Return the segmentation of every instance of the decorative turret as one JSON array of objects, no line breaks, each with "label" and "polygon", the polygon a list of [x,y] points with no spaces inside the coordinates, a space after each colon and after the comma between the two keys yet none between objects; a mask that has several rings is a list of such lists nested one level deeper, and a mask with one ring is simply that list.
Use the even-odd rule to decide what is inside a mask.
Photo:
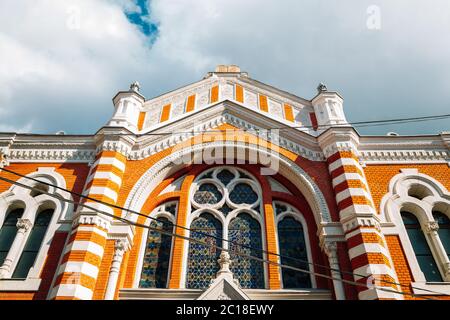
[{"label": "decorative turret", "polygon": [[321,130],[326,126],[340,125],[348,123],[345,117],[343,109],[343,98],[336,92],[332,91],[328,91],[327,86],[321,82],[317,88],[318,94],[313,98],[312,102],[317,120],[318,125]]},{"label": "decorative turret", "polygon": [[145,101],[145,97],[140,93],[140,86],[139,82],[135,81],[130,85],[130,89],[127,91],[122,91],[117,94],[113,99],[113,103],[115,108],[115,112],[108,124],[108,126],[123,127],[133,131],[137,130],[139,115],[142,110],[143,105]]}]

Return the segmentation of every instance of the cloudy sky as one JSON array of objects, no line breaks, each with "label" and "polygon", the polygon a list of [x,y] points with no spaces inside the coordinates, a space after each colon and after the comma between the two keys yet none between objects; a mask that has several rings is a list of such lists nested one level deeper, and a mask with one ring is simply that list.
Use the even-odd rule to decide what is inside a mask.
[{"label": "cloudy sky", "polygon": [[[344,0],[338,1],[256,0],[95,0],[1,0],[0,5],[0,131],[51,133],[63,130],[69,133],[93,133],[108,121],[113,111],[111,99],[118,90],[126,89],[133,80],[140,80],[144,96],[149,98],[198,80],[218,64],[237,64],[253,78],[308,99],[315,95],[317,84],[323,82],[343,95],[345,112],[349,121],[358,121],[446,114],[450,113],[450,2],[446,0],[423,1],[419,0]],[[389,131],[405,134],[431,134],[450,130],[450,119],[402,125],[360,128],[362,134],[384,134]]]}]

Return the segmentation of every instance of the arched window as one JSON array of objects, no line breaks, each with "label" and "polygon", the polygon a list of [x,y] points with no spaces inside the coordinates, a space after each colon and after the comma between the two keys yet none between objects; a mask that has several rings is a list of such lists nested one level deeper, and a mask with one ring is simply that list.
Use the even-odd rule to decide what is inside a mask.
[{"label": "arched window", "polygon": [[449,257],[450,260],[450,220],[448,216],[438,211],[434,211],[433,214],[434,219],[438,224],[439,225],[438,234],[444,248],[448,257]]},{"label": "arched window", "polygon": [[[172,239],[170,235],[165,234],[149,229],[147,239],[142,270],[141,279],[139,285],[142,288],[166,288],[167,286]],[[172,233],[173,231],[173,225],[168,218],[163,217],[158,219],[158,221],[153,220],[150,224],[151,228],[156,228],[160,230]]]},{"label": "arched window", "polygon": [[16,225],[18,221],[22,216],[24,209],[20,208],[13,210],[7,214],[2,226],[0,230],[0,267],[4,261],[7,256],[16,235],[17,229]]},{"label": "arched window", "polygon": [[37,256],[53,214],[54,210],[52,209],[48,209],[39,213],[37,216],[30,234],[23,250],[20,258],[14,271],[12,278],[26,278],[30,269],[34,264],[35,260]]},{"label": "arched window", "polygon": [[419,265],[421,269],[424,274],[427,281],[432,282],[441,282],[442,278],[435,260],[433,256],[424,234],[422,230],[419,222],[416,216],[410,212],[402,211],[401,214],[402,219],[415,254]]},{"label": "arched window", "polygon": [[[220,255],[220,250],[194,242],[190,242],[189,246],[187,279],[186,284],[186,288],[200,289],[208,287],[216,275],[219,270],[218,260]],[[221,247],[222,230],[222,226],[219,220],[217,220],[211,213],[202,213],[200,216],[193,220],[190,227],[191,230],[190,237],[196,240]],[[210,237],[209,236],[217,237],[217,239]]]},{"label": "arched window", "polygon": [[[260,261],[240,255],[240,254],[262,258],[262,251],[261,229],[259,223],[247,213],[240,213],[238,216],[231,220],[229,227],[229,240],[233,242],[230,246],[231,253],[230,256],[232,260],[231,270],[239,282],[242,288],[264,288],[264,274],[263,263]],[[241,246],[235,244],[245,245]]]},{"label": "arched window", "polygon": [[[285,216],[278,224],[278,233],[279,251],[281,256],[281,262],[282,264],[298,268],[309,270],[307,251],[306,247],[304,231],[301,223],[296,220],[291,216]],[[311,288],[311,280],[309,274],[296,271],[290,269],[282,268],[283,288]]]},{"label": "arched window", "polygon": [[[261,229],[263,218],[261,214],[261,187],[255,178],[242,169],[228,166],[212,168],[199,175],[193,184],[191,203],[192,207],[191,214],[195,216],[201,213],[200,218],[208,211],[211,219],[215,219],[227,232],[229,242],[201,236],[201,240],[214,243],[222,248],[228,246],[230,252],[231,264],[230,268],[235,278],[239,281],[242,288],[265,288],[265,270],[262,262],[237,254],[238,253],[262,258],[263,241]],[[190,247],[188,259],[188,269],[186,287],[191,288],[206,288],[215,277],[219,267],[217,261],[220,255],[220,250],[216,251],[208,257],[203,257],[210,251],[201,245],[190,243]],[[194,261],[199,259],[206,259],[208,268],[202,266],[206,262]],[[199,224],[196,218],[192,223],[191,229]],[[191,238],[196,234],[191,232]],[[241,244],[248,247],[237,245]],[[198,253],[202,251],[203,255]]]}]

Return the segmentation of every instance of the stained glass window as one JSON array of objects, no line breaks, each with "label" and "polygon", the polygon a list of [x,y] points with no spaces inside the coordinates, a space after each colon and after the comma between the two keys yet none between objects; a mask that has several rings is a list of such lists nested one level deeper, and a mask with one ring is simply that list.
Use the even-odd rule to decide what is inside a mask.
[{"label": "stained glass window", "polygon": [[402,219],[408,235],[411,244],[415,253],[418,262],[421,269],[424,274],[427,281],[436,282],[441,282],[442,278],[439,271],[421,227],[419,222],[415,215],[411,213],[407,212],[401,212]]},{"label": "stained glass window", "polygon": [[230,194],[230,199],[233,203],[238,204],[252,204],[256,202],[258,198],[257,194],[255,192],[252,188],[251,186],[246,183],[239,183],[234,186],[234,187]]},{"label": "stained glass window", "polygon": [[225,186],[232,180],[236,177],[235,176],[233,173],[226,169],[222,169],[217,175],[217,177],[224,185]]},{"label": "stained glass window", "polygon": [[34,223],[32,229],[20,258],[12,276],[12,278],[26,278],[28,274],[30,269],[33,265],[37,256],[47,230],[49,224],[53,215],[53,209],[48,209],[43,211],[38,214]]},{"label": "stained glass window", "polygon": [[172,203],[174,204],[170,204],[166,205],[165,210],[170,213],[174,216],[176,216],[176,207],[177,207],[176,203]]},{"label": "stained glass window", "polygon": [[18,220],[22,215],[24,211],[23,209],[15,209],[8,213],[6,217],[0,230],[0,266],[2,265],[10,249],[15,237],[17,230],[16,223],[17,225]]},{"label": "stained glass window", "polygon": [[248,247],[244,247],[231,243],[230,244],[230,254],[232,261],[231,270],[239,281],[242,288],[264,288],[264,275],[263,264],[262,262],[244,257],[235,253],[236,252],[257,257],[262,259],[262,248],[261,229],[259,223],[247,213],[241,213],[229,223],[229,241]]},{"label": "stained glass window", "polygon": [[218,189],[217,186],[211,183],[203,183],[195,193],[194,196],[194,200],[199,204],[215,204],[219,202],[222,198],[222,195]]},{"label": "stained glass window", "polygon": [[[217,261],[220,255],[220,250],[194,242],[189,242],[188,267],[186,288],[198,289],[207,288],[215,277],[217,272],[219,271],[219,265]],[[191,223],[190,230],[191,228],[190,237],[192,238],[211,245],[222,246],[220,238],[222,238],[222,226],[219,220],[209,213],[203,213]],[[199,231],[205,234],[219,238],[216,239],[196,232],[194,231]]]},{"label": "stained glass window", "polygon": [[[142,269],[141,278],[139,286],[142,288],[166,288],[167,286],[168,272],[169,268],[172,238],[170,235],[165,234],[149,229],[146,245],[143,265]],[[158,221],[153,220],[150,225],[151,227],[173,233],[173,224],[166,218],[158,218]]]},{"label": "stained glass window", "polygon": [[440,212],[434,210],[433,214],[434,220],[438,223],[439,227],[438,232],[439,237],[448,257],[449,257],[450,260],[450,219],[444,214]]},{"label": "stained glass window", "polygon": [[276,215],[278,215],[282,213],[287,211],[287,207],[284,205],[277,203],[275,205],[275,209]]},{"label": "stained glass window", "polygon": [[[278,224],[279,251],[281,256],[281,263],[289,266],[309,270],[307,253],[304,232],[301,223],[290,216],[286,216]],[[311,288],[310,274],[296,271],[290,269],[282,268],[283,288]]]}]

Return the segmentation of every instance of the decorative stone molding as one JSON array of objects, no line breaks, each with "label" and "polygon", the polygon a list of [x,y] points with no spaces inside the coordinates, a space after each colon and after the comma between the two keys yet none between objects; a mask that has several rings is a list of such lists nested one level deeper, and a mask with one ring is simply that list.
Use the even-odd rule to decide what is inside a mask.
[{"label": "decorative stone molding", "polygon": [[11,162],[32,162],[36,161],[45,162],[89,162],[95,159],[95,150],[64,149],[60,149],[56,147],[53,149],[11,149],[9,158],[7,159]]},{"label": "decorative stone molding", "polygon": [[324,155],[320,152],[314,151],[288,139],[272,133],[268,130],[254,125],[227,112],[223,112],[223,113],[211,119],[201,123],[187,131],[180,133],[175,133],[170,136],[139,150],[134,151],[130,153],[129,158],[131,160],[140,160],[146,158],[184,141],[199,135],[204,131],[212,130],[223,124],[229,124],[234,126],[258,137],[299,155],[309,160],[316,161],[325,161]]},{"label": "decorative stone molding", "polygon": [[19,233],[20,232],[26,233],[33,225],[32,222],[28,219],[19,218],[17,223],[16,225],[18,229]]},{"label": "decorative stone molding", "polygon": [[425,226],[425,230],[423,230],[427,233],[433,233],[438,231],[439,229],[439,224],[435,221],[428,221]]},{"label": "decorative stone molding", "polygon": [[100,213],[94,212],[78,212],[74,217],[72,225],[73,228],[81,224],[92,225],[102,228],[106,230],[109,230],[111,224],[111,220],[112,218],[105,216]]},{"label": "decorative stone molding", "polygon": [[[184,155],[201,150],[205,148],[218,147],[234,147],[248,149],[254,151],[260,151],[248,145],[238,143],[234,141],[217,141],[219,142],[197,144],[180,150],[169,155],[153,165],[150,169],[146,171],[136,183],[130,192],[126,201],[124,207],[136,210],[140,210],[140,204],[148,195],[150,185],[155,181],[159,181],[161,176],[165,174],[163,169],[175,163],[177,159],[181,159]],[[271,155],[278,158],[276,159],[290,172],[284,172],[287,176],[291,175],[300,179],[302,184],[299,188],[305,194],[311,195],[314,200],[309,203],[316,215],[316,221],[319,225],[322,222],[331,222],[331,216],[324,196],[320,189],[310,176],[299,166],[281,154],[275,153]],[[127,216],[126,212],[123,216]],[[293,182],[295,179],[291,178]]]},{"label": "decorative stone molding", "polygon": [[398,162],[402,163],[407,162],[413,162],[418,163],[422,162],[429,163],[445,163],[449,161],[450,157],[450,152],[443,150],[388,150],[360,151],[360,161],[361,161],[367,164],[372,163],[394,163]]},{"label": "decorative stone molding", "polygon": [[343,226],[344,232],[347,232],[356,228],[361,227],[372,227],[381,232],[381,228],[379,220],[379,218],[375,216],[370,217],[370,216],[366,217],[355,217],[350,220],[346,222],[343,222]]}]

